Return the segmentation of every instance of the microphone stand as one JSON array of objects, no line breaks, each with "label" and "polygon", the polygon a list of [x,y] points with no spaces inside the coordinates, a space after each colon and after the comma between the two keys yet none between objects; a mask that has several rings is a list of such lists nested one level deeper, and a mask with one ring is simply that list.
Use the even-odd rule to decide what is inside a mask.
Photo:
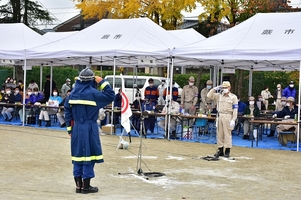
[{"label": "microphone stand", "polygon": [[[140,135],[139,133],[140,141],[138,155],[137,160],[136,171],[137,169],[137,174],[140,175],[145,176],[143,177],[147,179],[146,180],[150,179],[147,177],[157,177],[164,176],[165,174],[160,172],[143,172],[141,165],[142,161],[142,136],[143,132],[146,133],[145,131],[144,120],[144,116],[142,110],[141,100],[139,101],[138,101],[140,109]],[[137,91],[136,94],[140,95],[141,98],[141,94],[140,91],[138,87],[136,87]],[[127,174],[136,174],[134,173],[119,173],[121,172],[117,173],[120,175]],[[146,139],[146,135],[145,133],[145,137]],[[148,170],[150,171],[150,169]]]}]

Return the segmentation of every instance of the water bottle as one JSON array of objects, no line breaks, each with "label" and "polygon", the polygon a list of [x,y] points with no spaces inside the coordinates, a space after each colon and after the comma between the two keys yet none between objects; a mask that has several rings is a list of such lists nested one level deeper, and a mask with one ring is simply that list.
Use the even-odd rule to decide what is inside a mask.
[{"label": "water bottle", "polygon": [[211,117],[211,110],[209,108],[208,113],[208,117]]},{"label": "water bottle", "polygon": [[298,115],[296,114],[295,113],[294,120],[296,122],[298,121],[297,117],[298,119]]}]

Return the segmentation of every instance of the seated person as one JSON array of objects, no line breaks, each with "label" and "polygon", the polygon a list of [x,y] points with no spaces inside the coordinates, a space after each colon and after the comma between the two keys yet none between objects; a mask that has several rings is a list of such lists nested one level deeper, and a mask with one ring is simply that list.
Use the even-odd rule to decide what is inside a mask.
[{"label": "seated person", "polygon": [[[152,134],[154,131],[154,129],[156,121],[156,117],[154,116],[145,116],[144,123],[145,131],[150,130]],[[153,111],[154,113],[155,109],[155,103],[150,101],[146,98],[144,102],[142,104],[142,109],[143,113],[145,111]],[[147,134],[145,133],[144,133],[145,135]]]},{"label": "seated person", "polygon": [[[288,97],[287,100],[287,104],[282,110],[278,112],[273,115],[273,118],[283,118],[287,120],[288,119],[294,119],[296,114],[298,114],[298,106],[295,105],[295,99],[292,97]],[[271,127],[270,134],[266,137],[273,137],[275,134],[276,126],[281,126],[279,125],[272,124]],[[280,130],[276,129],[279,131],[282,131]]]},{"label": "seated person", "polygon": [[256,102],[257,104],[257,108],[258,106],[259,110],[266,110],[265,103],[264,105],[263,99],[261,95],[258,95],[258,101]]},{"label": "seated person", "polygon": [[[49,108],[45,109],[42,109],[40,112],[38,124],[38,126],[41,126],[42,120],[44,119],[46,123],[45,127],[47,127],[51,126],[49,114],[56,114],[58,110],[58,108]],[[58,107],[61,102],[62,102],[62,98],[60,97],[57,89],[55,88],[54,87],[52,94],[49,98],[48,102],[46,102],[46,105],[49,107]]]},{"label": "seated person", "polygon": [[[31,88],[27,88],[26,94],[25,97],[25,105],[28,105],[29,99],[32,94],[32,90]],[[30,106],[25,106],[25,118],[30,114],[31,108]],[[21,119],[21,123],[23,123],[23,108],[21,108],[18,113],[19,113],[20,119]]]},{"label": "seated person", "polygon": [[[247,115],[251,117],[260,117],[260,113],[259,109],[255,103],[255,99],[252,95],[251,97],[250,95],[248,103],[245,108],[243,114],[243,115]],[[244,120],[244,132],[243,139],[249,139],[250,124],[249,120]],[[260,124],[254,124],[254,126],[258,125]]]},{"label": "seated person", "polygon": [[14,94],[15,102],[21,103],[22,101],[22,95],[20,93],[20,88],[18,87],[17,86],[14,90]]},{"label": "seated person", "polygon": [[66,94],[66,96],[59,105],[60,108],[58,110],[57,114],[56,114],[59,121],[60,122],[60,126],[61,128],[66,127],[66,125],[64,115],[64,104],[67,96],[68,97],[70,95],[71,91],[72,90],[68,90]]},{"label": "seated person", "polygon": [[[114,102],[114,106],[115,108],[119,108],[119,109],[121,108],[122,98],[122,91],[121,87],[118,91],[118,92],[115,96]],[[121,115],[121,112],[114,112],[113,120],[113,124],[120,124],[120,120],[119,119]]]},{"label": "seated person", "polygon": [[40,107],[39,107],[41,104],[46,102],[44,95],[41,93],[39,91],[37,87],[36,86],[33,90],[33,93],[30,95],[28,103],[30,105],[35,105],[35,106],[31,108],[31,112],[35,114],[38,113],[39,113],[40,109]]},{"label": "seated person", "polygon": [[[180,109],[180,104],[176,101],[178,97],[173,97],[173,99],[171,99],[170,104],[171,108],[170,113],[174,114],[178,114]],[[170,129],[172,132],[171,136],[169,137],[172,139],[177,139],[176,134],[176,122],[177,122],[175,117],[170,117]],[[163,120],[159,121],[158,125],[164,130],[165,130],[165,136],[167,139],[167,129],[165,129],[165,121],[169,120],[167,119],[169,118],[165,119],[165,117]],[[165,104],[165,105],[162,111],[163,114],[168,113],[168,108],[169,110],[168,104]],[[167,102],[171,98],[170,95],[167,95],[166,98]]]},{"label": "seated person", "polygon": [[[1,113],[3,116],[5,121],[11,121],[13,118],[12,114],[11,114],[14,110],[14,105],[4,105],[2,109]],[[1,102],[10,104],[14,104],[15,103],[15,99],[13,93],[12,95],[11,89],[10,87],[6,87],[5,90],[5,92],[2,98]]]},{"label": "seated person", "polygon": [[[143,100],[141,99],[141,95],[140,93],[136,93],[135,97],[136,97],[135,101],[132,103],[131,108],[134,108],[139,110],[139,112],[141,108],[139,107],[143,104]],[[132,115],[132,123],[135,129],[139,132],[140,128],[140,115]]]},{"label": "seated person", "polygon": [[[240,96],[238,95],[237,94],[238,104],[238,116],[241,115],[243,115],[244,109],[246,108],[246,104],[240,100]],[[237,122],[235,127],[234,130],[237,130],[240,124],[243,123],[244,120],[240,118],[237,118]]]}]

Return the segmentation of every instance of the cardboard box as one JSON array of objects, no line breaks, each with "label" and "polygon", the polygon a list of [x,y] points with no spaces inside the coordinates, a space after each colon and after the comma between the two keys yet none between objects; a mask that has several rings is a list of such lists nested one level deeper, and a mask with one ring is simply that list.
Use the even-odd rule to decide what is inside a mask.
[{"label": "cardboard box", "polygon": [[102,131],[102,133],[111,134],[111,126],[113,130],[112,129],[113,134],[115,134],[115,130],[114,125],[106,125],[101,127]]}]

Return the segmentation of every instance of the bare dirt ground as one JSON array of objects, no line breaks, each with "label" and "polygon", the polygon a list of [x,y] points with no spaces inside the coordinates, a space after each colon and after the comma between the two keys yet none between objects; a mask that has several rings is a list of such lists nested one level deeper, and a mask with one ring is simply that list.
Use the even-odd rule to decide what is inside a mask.
[{"label": "bare dirt ground", "polygon": [[[105,163],[95,165],[96,177],[90,182],[94,186],[98,186],[100,190],[97,194],[76,194],[72,173],[72,166],[70,156],[70,139],[66,132],[60,131],[53,131],[35,128],[0,125],[0,160],[1,172],[0,199],[111,199],[129,199],[134,200],[149,199],[300,199],[301,161],[301,156],[300,152],[256,149],[233,147],[231,153],[235,160],[204,161],[200,156],[212,155],[215,151],[215,145],[153,139],[143,139],[142,162],[141,169],[145,172],[165,172],[166,176],[147,179],[137,174],[137,157],[140,138],[134,138],[128,150],[115,150],[119,140],[118,136],[101,136]],[[135,172],[131,175],[118,175],[119,172]]]}]

